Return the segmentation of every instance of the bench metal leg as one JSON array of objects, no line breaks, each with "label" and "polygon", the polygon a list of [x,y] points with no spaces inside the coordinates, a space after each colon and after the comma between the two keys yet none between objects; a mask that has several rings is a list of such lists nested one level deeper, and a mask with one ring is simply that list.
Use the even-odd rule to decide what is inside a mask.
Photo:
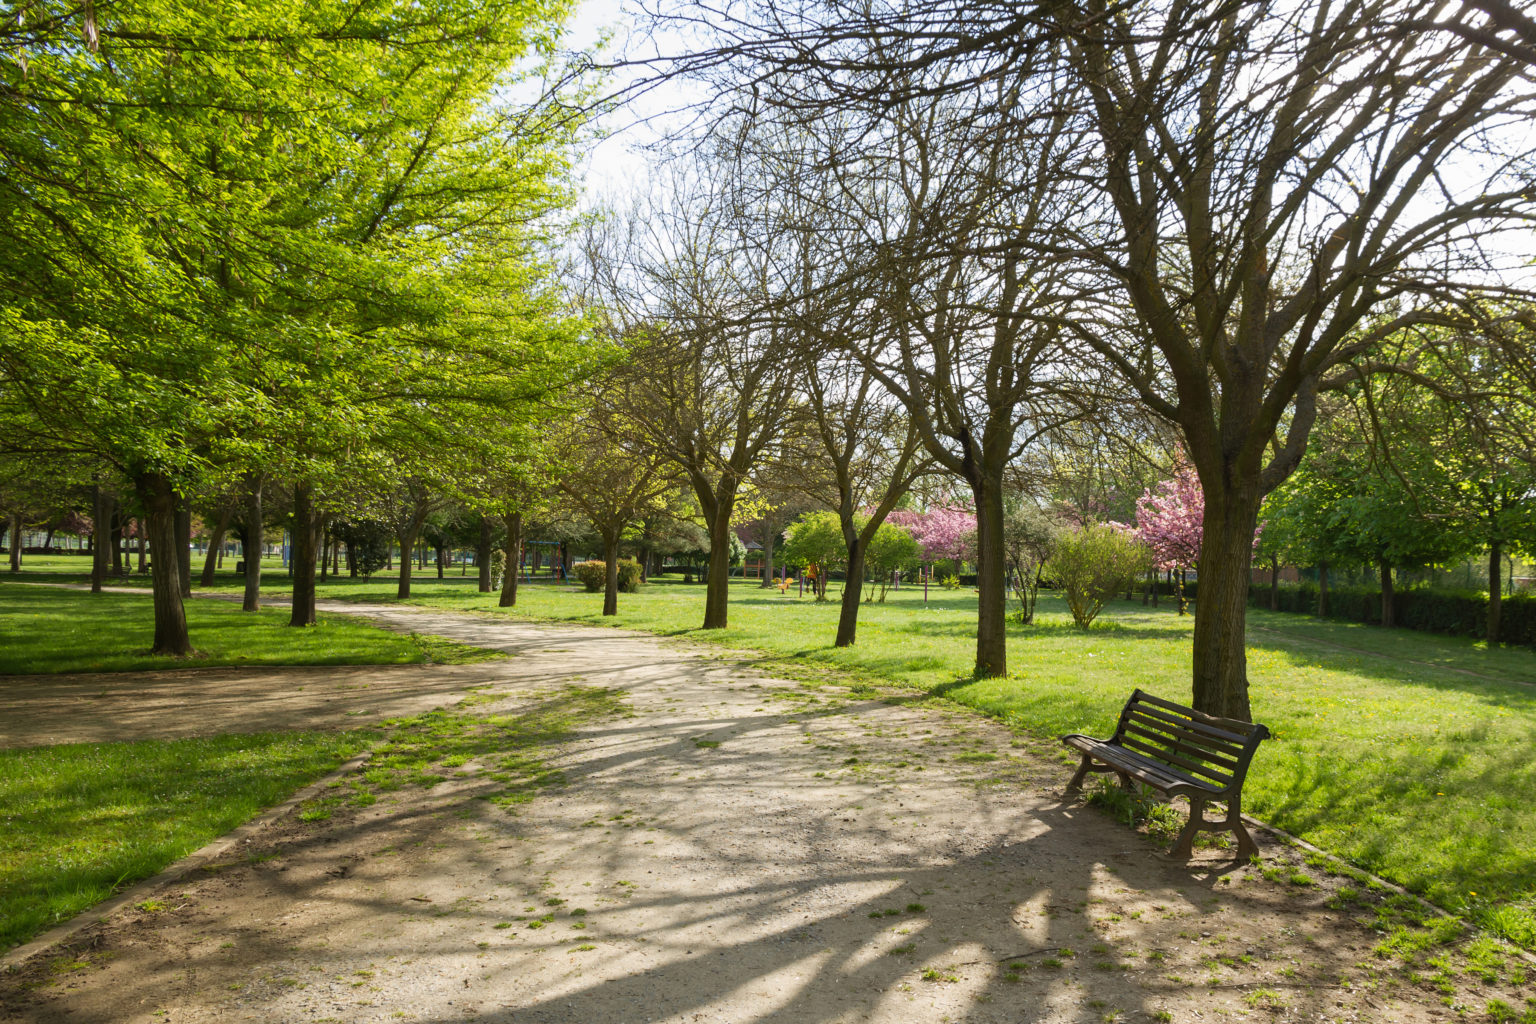
[{"label": "bench metal leg", "polygon": [[1085,753],[1081,757],[1080,765],[1064,791],[1069,795],[1079,792],[1085,779],[1091,768],[1091,757]]},{"label": "bench metal leg", "polygon": [[1241,819],[1240,800],[1234,799],[1228,803],[1228,816],[1226,822],[1227,827],[1233,832],[1236,838],[1238,855],[1240,859],[1250,859],[1259,857],[1259,849],[1257,845]]},{"label": "bench metal leg", "polygon": [[1193,841],[1196,833],[1207,826],[1203,813],[1206,801],[1200,798],[1190,797],[1190,817],[1185,827],[1181,832],[1173,848],[1170,852],[1171,856],[1182,859],[1189,859],[1193,854]]}]

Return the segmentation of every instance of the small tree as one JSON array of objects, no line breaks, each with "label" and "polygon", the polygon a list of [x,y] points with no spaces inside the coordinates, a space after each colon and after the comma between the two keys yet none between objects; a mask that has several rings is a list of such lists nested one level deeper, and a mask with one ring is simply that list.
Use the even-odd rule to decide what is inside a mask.
[{"label": "small tree", "polygon": [[846,556],[846,547],[837,513],[823,511],[807,515],[788,528],[782,556],[786,564],[800,564],[814,568],[814,590],[817,601],[825,601],[827,576],[830,568],[841,565]]},{"label": "small tree", "polygon": [[1092,524],[1086,527],[1061,534],[1054,546],[1050,561],[1052,572],[1062,588],[1077,628],[1087,630],[1106,602],[1143,571],[1150,557],[1147,548],[1126,529],[1108,524]]},{"label": "small tree", "polygon": [[878,586],[878,601],[883,604],[891,579],[892,573],[905,570],[916,564],[919,558],[919,544],[909,531],[893,523],[885,522],[880,525],[870,539],[864,557],[864,566],[870,577],[870,592],[866,600],[875,600],[875,587]]},{"label": "small tree", "polygon": [[1204,519],[1204,496],[1199,479],[1193,467],[1181,458],[1173,478],[1159,482],[1155,493],[1149,488],[1137,502],[1137,538],[1149,549],[1154,568],[1172,571],[1175,580],[1179,615],[1187,613],[1187,602],[1183,588],[1183,570],[1199,565]]},{"label": "small tree", "polygon": [[1003,530],[1004,552],[1007,570],[1015,596],[1020,603],[1019,622],[1031,625],[1034,616],[1038,591],[1045,566],[1054,545],[1062,531],[1062,524],[1046,510],[1027,500],[1006,514]]}]

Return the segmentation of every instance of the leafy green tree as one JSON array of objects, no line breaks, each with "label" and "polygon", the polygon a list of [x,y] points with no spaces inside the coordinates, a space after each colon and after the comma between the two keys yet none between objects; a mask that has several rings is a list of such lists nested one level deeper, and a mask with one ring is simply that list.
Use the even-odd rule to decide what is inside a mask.
[{"label": "leafy green tree", "polygon": [[[826,600],[826,588],[830,571],[843,565],[848,553],[839,516],[834,512],[825,511],[808,514],[786,529],[786,540],[782,553],[785,564],[804,566],[813,570],[815,601],[822,602]],[[860,585],[854,583],[855,590]]]},{"label": "leafy green tree", "polygon": [[1146,569],[1151,557],[1147,549],[1129,531],[1106,524],[1090,524],[1059,535],[1051,551],[1050,571],[1062,590],[1077,628],[1086,631],[1107,602]]},{"label": "leafy green tree", "polygon": [[[865,549],[864,569],[870,588],[866,601],[873,601],[878,587],[878,601],[883,603],[894,574],[911,570],[920,563],[920,545],[909,531],[894,523],[885,522],[880,524],[869,538]],[[860,525],[860,533],[867,526],[866,522]],[[855,582],[851,572],[849,583]]]}]

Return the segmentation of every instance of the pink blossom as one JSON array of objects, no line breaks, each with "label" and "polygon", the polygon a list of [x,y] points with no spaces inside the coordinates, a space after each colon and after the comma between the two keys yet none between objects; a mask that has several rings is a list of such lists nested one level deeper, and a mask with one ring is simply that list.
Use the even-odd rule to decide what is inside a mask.
[{"label": "pink blossom", "polygon": [[886,520],[909,530],[918,541],[924,561],[948,560],[974,562],[976,555],[976,518],[973,512],[951,507],[935,507],[926,512],[900,510],[890,513]]},{"label": "pink blossom", "polygon": [[[1181,457],[1176,466],[1175,477],[1158,483],[1155,494],[1148,488],[1137,502],[1135,535],[1152,550],[1155,566],[1160,569],[1181,569],[1197,565],[1200,558],[1203,528],[1204,505],[1203,492],[1195,469]],[[1260,532],[1256,529],[1253,543],[1257,546]]]}]

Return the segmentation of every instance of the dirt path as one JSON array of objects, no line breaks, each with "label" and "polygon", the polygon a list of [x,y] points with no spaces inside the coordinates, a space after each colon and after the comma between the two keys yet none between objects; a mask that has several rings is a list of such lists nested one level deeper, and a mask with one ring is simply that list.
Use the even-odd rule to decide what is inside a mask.
[{"label": "dirt path", "polygon": [[[368,608],[380,621],[509,651],[511,661],[472,667],[496,676],[474,699],[472,713],[515,718],[558,700],[572,686],[622,692],[622,713],[582,720],[570,737],[541,750],[565,781],[510,809],[477,798],[499,790],[494,757],[451,766],[438,786],[389,791],[370,807],[339,806],[328,821],[285,820],[230,863],[153,895],[163,910],[129,912],[0,982],[0,1019],[48,1022],[394,1021],[613,1024],[620,1022],[1089,1022],[1233,1019],[1406,1022],[1462,1019],[1432,987],[1408,983],[1370,951],[1380,938],[1351,919],[1370,912],[1337,899],[1333,881],[1294,884],[1285,854],[1266,846],[1274,881],[1208,852],[1188,866],[1157,859],[1151,842],[1094,810],[1060,802],[1055,795],[1069,773],[1053,749],[1016,746],[1002,727],[960,711],[856,697],[845,688],[773,680],[710,651],[622,631]],[[1520,998],[1450,970],[1448,1002],[1477,1009],[1493,995]]]}]

